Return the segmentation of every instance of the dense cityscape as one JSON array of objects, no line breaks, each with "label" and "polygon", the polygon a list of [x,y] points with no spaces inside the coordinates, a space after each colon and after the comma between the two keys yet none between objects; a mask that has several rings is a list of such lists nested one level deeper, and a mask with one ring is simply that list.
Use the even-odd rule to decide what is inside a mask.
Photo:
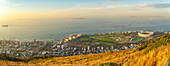
[{"label": "dense cityscape", "polygon": [[[154,32],[154,35],[147,37],[143,37],[138,35],[140,34],[134,34],[140,32],[138,31],[129,31],[127,32],[111,32],[107,33],[89,34],[74,34],[64,39],[56,41],[50,41],[38,40],[34,39],[33,41],[26,41],[12,40],[0,40],[0,53],[4,53],[7,54],[12,57],[25,58],[35,56],[44,56],[48,55],[59,56],[66,56],[79,55],[88,54],[101,53],[109,51],[117,51],[131,49],[139,47],[143,43],[147,41],[153,40],[154,38],[158,38],[163,35],[166,34],[170,34],[170,32]],[[125,35],[127,34],[131,36],[133,36],[133,38],[130,38],[130,40],[125,42],[121,44],[117,43],[118,44],[114,44],[104,45],[99,42],[92,42],[88,44],[87,43],[76,41],[82,38],[92,36],[114,35],[116,34],[121,34]],[[127,37],[125,36],[123,37],[117,37],[119,38],[115,40],[118,42],[125,40]],[[96,40],[98,39],[92,38],[90,38]],[[80,43],[84,43],[85,44],[80,44]],[[135,35],[137,37],[134,37]],[[138,41],[133,41],[136,40]],[[78,44],[75,44],[76,43]]]}]

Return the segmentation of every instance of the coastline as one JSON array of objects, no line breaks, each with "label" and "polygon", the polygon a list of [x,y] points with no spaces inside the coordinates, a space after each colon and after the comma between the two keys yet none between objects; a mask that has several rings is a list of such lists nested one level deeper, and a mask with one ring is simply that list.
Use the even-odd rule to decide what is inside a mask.
[{"label": "coastline", "polygon": [[46,56],[50,55],[59,56],[68,56],[79,55],[88,54],[103,53],[109,51],[118,51],[131,49],[136,48],[143,44],[144,43],[154,39],[154,38],[158,38],[166,34],[170,34],[170,32],[154,32],[154,35],[149,37],[140,37],[137,33],[141,31],[128,31],[124,32],[111,32],[105,33],[87,34],[71,34],[65,38],[57,41],[53,41],[39,40],[35,39],[32,41],[22,41],[16,40],[18,41],[12,40],[0,40],[0,53],[4,53],[9,55],[9,56],[21,58],[25,58],[35,56]]}]

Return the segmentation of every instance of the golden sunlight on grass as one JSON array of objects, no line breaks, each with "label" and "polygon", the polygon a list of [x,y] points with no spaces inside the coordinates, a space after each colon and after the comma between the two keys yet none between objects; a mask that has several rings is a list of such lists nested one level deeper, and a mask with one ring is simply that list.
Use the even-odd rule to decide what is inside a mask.
[{"label": "golden sunlight on grass", "polygon": [[70,56],[64,57],[57,57],[44,59],[34,60],[27,63],[21,62],[5,61],[1,60],[0,63],[0,65],[22,65],[35,66],[39,65],[41,66],[41,65],[45,66],[49,65],[50,66],[57,66],[55,65],[60,66],[98,66],[99,64],[113,62],[118,64],[122,64],[124,66],[142,66],[140,65],[149,66],[163,66],[167,65],[168,62],[170,62],[169,60],[170,58],[170,44],[168,43],[167,42],[167,46],[160,46],[159,48],[149,51],[151,52],[145,53],[144,49],[143,51],[140,51],[133,53],[132,50],[119,51],[113,52],[109,52],[97,54],[85,55]]},{"label": "golden sunlight on grass", "polygon": [[84,66],[98,66],[99,64],[112,62],[125,65],[126,66],[130,65],[131,66],[138,66],[142,65],[143,66],[143,65],[148,66],[155,66],[153,65],[159,66],[163,66],[167,63],[170,58],[170,44],[167,45],[169,46],[162,46],[149,52],[150,53],[145,53],[144,51],[140,51],[133,53],[132,50],[119,51],[111,53],[112,52],[103,53],[99,54],[83,55],[74,56],[62,57],[57,57],[53,58],[45,59],[30,61],[29,63],[46,65],[51,65],[49,66],[54,65],[54,66],[57,65],[61,65],[72,66],[70,65],[79,66],[77,65]]}]

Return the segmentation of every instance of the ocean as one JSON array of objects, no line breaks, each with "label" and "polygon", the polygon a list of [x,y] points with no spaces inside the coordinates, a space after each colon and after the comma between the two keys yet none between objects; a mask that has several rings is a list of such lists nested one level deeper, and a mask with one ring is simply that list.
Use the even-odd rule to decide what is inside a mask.
[{"label": "ocean", "polygon": [[162,31],[162,29],[165,31],[170,31],[170,19],[153,19],[135,18],[43,18],[41,19],[26,19],[10,20],[2,21],[1,20],[0,25],[7,24],[8,24],[8,27],[0,27],[0,39],[16,40],[20,40],[24,41],[36,39],[39,40],[43,40],[54,41],[59,40],[64,38],[70,34],[77,33],[85,33],[89,34],[96,33],[117,32],[130,31],[136,31],[140,30],[151,31]]}]

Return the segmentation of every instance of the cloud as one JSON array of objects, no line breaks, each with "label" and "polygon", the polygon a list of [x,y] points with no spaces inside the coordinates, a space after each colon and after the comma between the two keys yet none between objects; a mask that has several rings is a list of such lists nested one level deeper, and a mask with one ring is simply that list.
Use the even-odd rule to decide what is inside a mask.
[{"label": "cloud", "polygon": [[[94,10],[103,10],[108,9],[121,8],[128,7],[128,5],[116,5],[112,6],[100,7],[88,8],[80,8],[78,9],[70,8],[62,10],[55,10],[58,11],[74,11],[77,10],[75,11],[80,10],[80,11],[87,10],[89,11]],[[54,10],[54,12],[55,12],[55,11]]]},{"label": "cloud", "polygon": [[162,3],[158,4],[148,4],[145,6],[143,7],[147,7],[160,8],[170,8],[170,3]]},{"label": "cloud", "polygon": [[125,8],[129,6],[127,5],[111,5],[113,6],[99,7],[93,7],[89,8],[91,7],[83,8],[78,8],[74,7],[76,8],[72,7],[74,8],[69,8],[65,9],[57,10],[52,11],[52,14],[55,15],[57,16],[55,17],[70,17],[68,18],[73,17],[84,17],[82,18],[91,17],[100,17],[107,16],[105,17],[109,16],[116,15],[119,13],[120,8]]},{"label": "cloud", "polygon": [[86,19],[84,18],[55,18],[58,19],[76,19],[74,20],[79,19],[77,20]]},{"label": "cloud", "polygon": [[170,3],[151,3],[153,4],[149,3],[151,4],[147,3],[143,3],[145,4],[141,4],[131,5],[132,7],[128,9],[131,10],[140,10],[146,8],[170,8]]},{"label": "cloud", "polygon": [[128,5],[116,5],[112,6],[100,7],[88,8],[82,8],[78,10],[101,10],[108,9],[121,8],[128,7]]},{"label": "cloud", "polygon": [[141,10],[141,8],[135,7],[131,8],[128,9],[130,10]]},{"label": "cloud", "polygon": [[124,7],[128,7],[128,5],[120,5],[118,6],[109,6],[106,8],[119,8]]},{"label": "cloud", "polygon": [[151,19],[169,19],[170,17],[170,16],[129,16],[129,18],[138,18]]},{"label": "cloud", "polygon": [[109,1],[123,1],[121,0],[106,0]]}]

